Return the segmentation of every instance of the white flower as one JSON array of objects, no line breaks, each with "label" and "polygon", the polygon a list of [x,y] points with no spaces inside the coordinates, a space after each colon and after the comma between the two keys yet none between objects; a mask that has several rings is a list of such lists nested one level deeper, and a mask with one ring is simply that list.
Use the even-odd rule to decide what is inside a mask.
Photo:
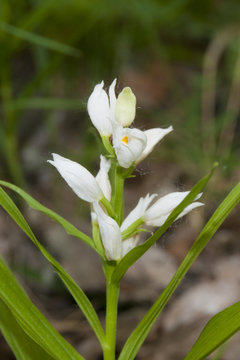
[{"label": "white flower", "polygon": [[129,87],[125,87],[116,99],[115,91],[116,79],[114,80],[109,88],[109,97],[104,89],[103,90],[104,82],[103,81],[95,86],[93,91],[88,100],[88,104],[87,105],[90,118],[93,124],[99,132],[101,136],[107,136],[109,137],[112,133],[112,122],[116,121],[123,126],[129,126],[133,121],[135,117],[136,107],[136,98]]},{"label": "white flower", "polygon": [[129,87],[125,87],[119,95],[116,102],[115,111],[115,118],[118,123],[125,127],[125,126],[129,126],[134,120],[136,112],[136,98],[132,91]]},{"label": "white flower", "polygon": [[103,81],[99,84],[96,85],[88,100],[88,109],[89,115],[93,124],[99,132],[103,139],[106,137],[109,138],[112,134],[112,139],[113,145],[117,159],[120,165],[125,168],[129,168],[134,163],[136,164],[143,160],[153,149],[158,142],[167,134],[172,131],[172,125],[166,129],[157,128],[144,131],[135,128],[131,129],[125,127],[130,125],[134,121],[136,110],[136,98],[129,87],[124,88],[117,98],[115,94],[116,78],[109,88],[109,95],[103,88]]},{"label": "white flower", "polygon": [[48,162],[52,164],[56,168],[67,183],[77,195],[82,199],[89,202],[99,201],[104,196],[102,191],[96,180],[92,174],[85,168],[79,164],[75,162],[65,158],[57,154],[53,154],[53,160],[48,160]]},{"label": "white flower", "polygon": [[101,136],[110,136],[112,133],[112,126],[110,116],[110,110],[109,99],[107,94],[104,89],[103,91],[104,82],[102,81],[101,83],[96,85],[93,91],[88,100],[88,104],[87,105],[90,118],[93,124],[99,132]]},{"label": "white flower", "polygon": [[100,187],[103,192],[104,195],[110,202],[111,198],[111,186],[108,174],[109,170],[111,166],[111,161],[106,159],[103,155],[100,155],[100,169],[96,177],[96,180]]},{"label": "white flower", "polygon": [[138,163],[144,159],[151,153],[155,146],[162,138],[173,130],[173,128],[174,127],[170,126],[169,127],[165,129],[159,128],[155,128],[144,131],[145,134],[147,138],[147,143],[145,148],[138,159],[137,159],[136,163]]},{"label": "white flower", "polygon": [[128,215],[124,220],[121,226],[121,231],[123,231],[127,229],[130,225],[143,216],[146,210],[154,198],[155,196],[156,198],[157,194],[154,194],[150,196],[148,193],[144,198],[140,198],[137,205]]},{"label": "white flower", "polygon": [[[146,224],[152,226],[162,226],[170,214],[183,200],[189,193],[189,191],[186,192],[177,192],[171,193],[159,199],[146,211],[142,217]],[[180,214],[177,218],[178,219],[186,214],[195,208],[204,205],[199,202],[194,202],[187,206]],[[195,200],[199,199],[202,193],[196,196]]]},{"label": "white flower", "polygon": [[145,148],[146,147],[147,139],[146,135],[140,130],[136,129],[124,128],[120,125],[115,124],[113,130],[113,145],[118,161],[121,166],[125,168],[129,168],[140,156]]},{"label": "white flower", "polygon": [[116,260],[114,261],[121,259],[122,255],[122,247],[121,232],[119,227],[116,221],[106,214],[98,203],[94,203],[93,206],[94,211],[96,214],[99,226],[102,241],[105,251],[106,256],[108,260]]}]

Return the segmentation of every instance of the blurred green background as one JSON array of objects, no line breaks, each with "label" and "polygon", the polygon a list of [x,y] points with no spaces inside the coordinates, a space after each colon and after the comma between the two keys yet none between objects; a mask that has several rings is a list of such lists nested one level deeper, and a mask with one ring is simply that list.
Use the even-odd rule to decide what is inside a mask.
[{"label": "blurred green background", "polygon": [[238,1],[180,0],[171,1],[141,0],[1,0],[0,5],[0,89],[1,104],[0,122],[0,176],[25,187],[37,181],[47,168],[43,166],[51,151],[59,152],[80,161],[91,169],[96,161],[95,132],[90,128],[86,110],[86,101],[95,83],[104,79],[107,86],[116,76],[119,81],[119,89],[129,84],[138,97],[138,110],[135,125],[145,129],[154,126],[165,127],[172,123],[176,132],[154,156],[164,157],[184,167],[187,172],[197,178],[210,167],[214,160],[220,160],[222,172],[229,177],[239,158],[239,124],[238,120],[240,99],[240,5]]},{"label": "blurred green background", "polygon": [[[174,240],[169,233],[154,250],[158,258],[157,250],[163,251],[166,262],[161,273],[150,257],[143,274],[153,265],[153,271],[147,282],[150,290],[155,277],[164,277],[163,283],[157,285],[157,294],[164,287],[169,264],[169,254],[179,263],[205,221],[240,177],[239,169],[240,147],[240,2],[236,0],[73,0],[0,0],[0,178],[14,183],[23,188],[39,201],[60,213],[86,233],[90,233],[89,206],[75,196],[53,168],[46,162],[54,152],[79,162],[95,174],[98,170],[100,152],[104,150],[87,114],[87,100],[95,84],[104,80],[106,90],[114,78],[118,78],[117,93],[125,86],[130,86],[137,97],[137,113],[134,125],[143,130],[153,127],[167,127],[172,124],[174,129],[144,162],[140,164],[135,179],[128,181],[126,192],[126,209],[132,208],[139,198],[149,192],[167,193],[177,189],[188,190],[202,176],[208,172],[215,160],[219,161],[220,165],[207,188],[205,213],[196,212],[192,219],[174,227]],[[63,310],[75,309],[65,290],[39,253],[9,219],[3,215],[0,219],[0,251],[15,270],[27,280],[34,294],[40,298],[55,320],[66,317]],[[16,197],[17,201],[39,239],[53,253],[80,284],[102,314],[104,310],[104,286],[98,261],[75,239],[68,238],[60,228],[44,217],[30,210]],[[202,264],[190,276],[191,287],[203,273],[203,279],[213,278],[206,263],[213,267],[213,259],[238,252],[239,215],[235,215],[203,258]],[[135,293],[143,288],[138,276],[125,287],[126,297],[143,308],[156,297],[155,292],[150,300]],[[64,332],[63,324],[70,339],[88,338],[85,321],[81,317],[76,323],[76,331],[66,322],[57,323],[57,328]],[[128,303],[120,305],[132,314],[135,307]],[[181,339],[181,346],[176,346],[176,352],[186,341]],[[231,274],[240,273],[234,269]],[[65,305],[62,294],[67,300]],[[129,328],[128,324],[121,329]]]}]

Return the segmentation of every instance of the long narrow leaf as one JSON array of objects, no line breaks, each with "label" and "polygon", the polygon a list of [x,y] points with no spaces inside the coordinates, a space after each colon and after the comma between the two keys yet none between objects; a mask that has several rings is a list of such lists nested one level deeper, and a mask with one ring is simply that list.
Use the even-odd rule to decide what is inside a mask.
[{"label": "long narrow leaf", "polygon": [[69,343],[58,333],[41,313],[32,303],[14,277],[2,259],[0,257],[0,298],[11,311],[20,326],[28,336],[47,352],[52,357],[57,360],[81,360],[83,359]]},{"label": "long narrow leaf", "polygon": [[170,282],[163,292],[141,321],[137,327],[132,333],[125,344],[123,349],[118,360],[133,360],[156,320],[164,307],[180,283],[192,264],[207,244],[217,230],[234,207],[237,205],[240,200],[240,184],[239,182],[219,206],[201,232],[199,236],[189,251]]},{"label": "long narrow leaf", "polygon": [[46,207],[41,204],[20,188],[13,184],[4,181],[0,181],[0,185],[2,185],[9,188],[14,191],[22,197],[29,205],[32,208],[43,213],[51,218],[63,226],[63,227],[68,234],[78,238],[84,242],[96,251],[91,238],[82,232],[69,222],[65,219],[53,211]]},{"label": "long narrow leaf", "polygon": [[23,216],[19,210],[11,199],[1,187],[0,190],[0,204],[9,214],[13,219],[27,235],[38,248],[44,256],[50,263],[54,268],[63,282],[66,286],[81,309],[95,333],[101,344],[103,344],[105,340],[104,332],[98,317],[91,303],[88,298],[81,289],[63,268],[47,251],[39,242],[36,238]]},{"label": "long narrow leaf", "polygon": [[17,360],[52,360],[55,359],[51,356],[25,333],[9,309],[1,299],[0,301],[0,330],[11,348]]},{"label": "long narrow leaf", "polygon": [[215,315],[207,324],[204,328],[199,337],[195,343],[190,351],[184,359],[185,360],[203,360],[217,348],[234,334],[240,330],[240,302],[237,303],[229,307]]},{"label": "long narrow leaf", "polygon": [[148,239],[143,244],[136,247],[129,252],[120,262],[116,268],[114,272],[112,277],[112,281],[119,282],[126,272],[130,266],[134,263],[154,244],[167,230],[176,219],[181,212],[191,203],[192,203],[198,194],[199,194],[210,179],[217,165],[215,163],[210,173],[204,177],[194,186],[190,192],[185,198],[173,211],[162,226]]},{"label": "long narrow leaf", "polygon": [[1,21],[0,22],[0,30],[1,30],[20,39],[49,49],[52,50],[69,55],[77,57],[80,57],[81,53],[78,49],[72,47],[57,41],[33,33],[14,26]]}]

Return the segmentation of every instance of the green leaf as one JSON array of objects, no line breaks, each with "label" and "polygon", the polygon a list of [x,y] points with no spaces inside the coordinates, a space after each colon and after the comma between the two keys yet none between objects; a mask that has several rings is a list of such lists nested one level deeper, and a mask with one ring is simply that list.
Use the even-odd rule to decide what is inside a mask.
[{"label": "green leaf", "polygon": [[0,181],[0,185],[2,185],[9,188],[14,191],[18,194],[28,203],[30,207],[43,213],[51,218],[63,226],[63,227],[69,235],[75,236],[84,242],[96,251],[92,239],[88,236],[82,232],[69,222],[65,219],[53,211],[46,207],[41,204],[20,188],[13,184],[4,181]]},{"label": "green leaf", "polygon": [[238,331],[240,330],[240,302],[237,303],[229,307],[215,315],[207,324],[204,328],[199,337],[195,343],[190,351],[184,359],[185,360],[200,360],[204,359],[223,343]]},{"label": "green leaf", "polygon": [[128,253],[126,255],[119,263],[113,273],[112,281],[119,282],[126,272],[130,266],[134,263],[154,244],[167,230],[176,219],[178,216],[184,209],[186,207],[193,202],[197,195],[199,194],[210,179],[215,169],[218,164],[216,163],[213,167],[210,173],[204,177],[194,186],[190,192],[185,198],[173,211],[169,216],[163,225],[149,238],[141,245],[137,246]]},{"label": "green leaf", "polygon": [[14,26],[1,21],[0,22],[0,30],[1,30],[20,39],[34,44],[40,46],[68,55],[74,56],[76,57],[80,57],[81,53],[78,49],[72,47],[62,43],[33,33]]},{"label": "green leaf", "polygon": [[25,333],[9,309],[1,299],[0,302],[0,329],[7,342],[11,348],[17,360],[52,360],[55,359],[51,356]]},{"label": "green leaf", "polygon": [[0,257],[0,298],[10,310],[12,314],[26,334],[56,360],[79,360],[84,359],[76,351],[53,327],[41,313],[32,303],[14,277],[2,259]]},{"label": "green leaf", "polygon": [[38,241],[21,213],[14,203],[2,188],[0,188],[0,204],[27,235],[38,248],[44,256],[50,263],[56,271],[59,276],[68,289],[86,317],[88,321],[95,333],[101,344],[103,345],[105,341],[105,337],[104,332],[98,317],[91,303],[88,298],[81,289],[63,268],[47,251]]},{"label": "green leaf", "polygon": [[195,242],[189,251],[168,285],[154,304],[143,318],[137,327],[132,333],[126,342],[120,355],[119,360],[130,360],[134,359],[137,353],[159,315],[170,298],[180,283],[192,264],[199,255],[214,234],[231,211],[238,203],[240,200],[240,183],[238,183],[219,206],[203,229]]}]

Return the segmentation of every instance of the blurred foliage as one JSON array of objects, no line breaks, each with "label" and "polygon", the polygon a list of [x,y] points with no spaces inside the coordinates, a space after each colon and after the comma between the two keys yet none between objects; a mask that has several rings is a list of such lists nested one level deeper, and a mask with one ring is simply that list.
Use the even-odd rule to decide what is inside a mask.
[{"label": "blurred foliage", "polygon": [[[152,110],[147,110],[149,117],[159,126],[172,123],[180,136],[180,143],[171,143],[172,155],[192,165],[197,164],[203,167],[217,157],[215,148],[210,155],[207,151],[203,162],[204,136],[201,129],[201,101],[202,65],[205,52],[209,44],[220,31],[240,22],[240,4],[234,0],[204,1],[198,2],[191,0],[122,0],[116,1],[104,0],[0,0],[0,86],[1,108],[0,141],[1,173],[20,185],[24,185],[24,180],[31,172],[31,161],[32,151],[27,151],[29,142],[36,142],[34,135],[42,129],[46,139],[44,158],[52,150],[62,149],[65,141],[69,141],[71,156],[87,165],[94,166],[95,148],[92,144],[93,133],[86,133],[86,98],[90,92],[94,83],[103,79],[109,82],[116,76],[122,75],[129,67],[145,71],[152,61],[161,61],[168,65],[170,84],[164,99]],[[233,35],[229,41],[227,54],[217,66],[221,69],[217,85],[216,102],[217,112],[215,120],[207,124],[206,133],[212,132],[217,145],[225,117],[222,104],[230,88],[231,80],[235,75],[231,72],[238,56],[239,36]],[[231,157],[228,156],[228,164],[235,164],[236,153],[233,148],[239,147],[235,140],[229,143]],[[180,66],[186,68],[184,79],[179,82],[176,69]],[[87,154],[81,145],[76,151],[75,145],[83,142],[91,146]],[[40,163],[33,159],[32,172],[36,171]],[[67,119],[64,125],[59,118],[63,117]],[[236,125],[237,111],[232,122]]]}]

